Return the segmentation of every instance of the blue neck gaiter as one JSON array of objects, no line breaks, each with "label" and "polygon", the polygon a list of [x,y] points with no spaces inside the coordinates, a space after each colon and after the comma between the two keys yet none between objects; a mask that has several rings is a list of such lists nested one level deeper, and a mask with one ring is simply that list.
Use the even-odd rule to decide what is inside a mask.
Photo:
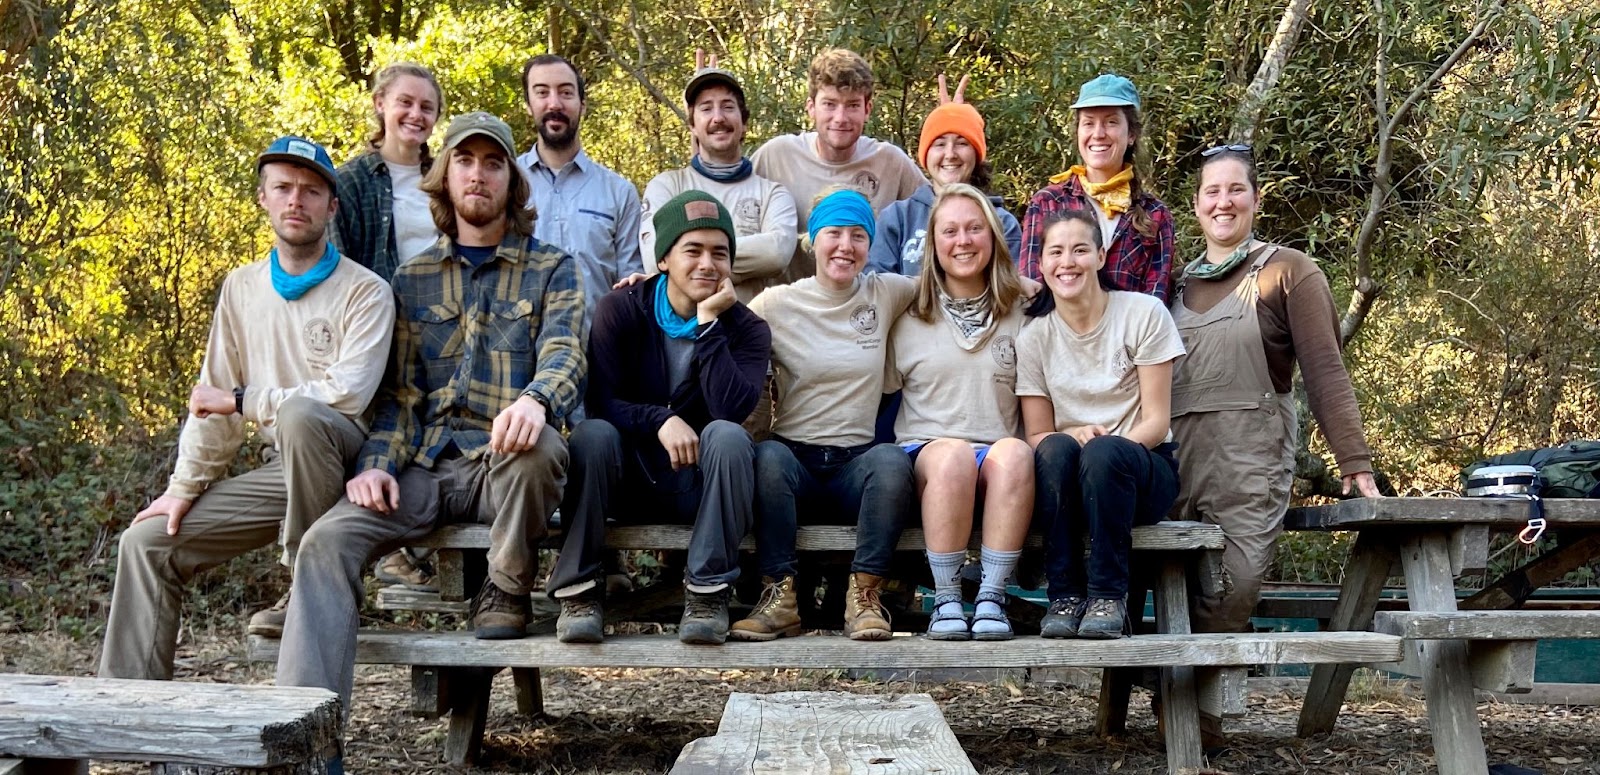
[{"label": "blue neck gaiter", "polygon": [[290,275],[282,268],[275,246],[270,253],[271,280],[275,290],[287,301],[295,301],[327,279],[334,271],[340,261],[340,254],[330,241],[326,245],[324,254],[311,269],[300,275]]}]

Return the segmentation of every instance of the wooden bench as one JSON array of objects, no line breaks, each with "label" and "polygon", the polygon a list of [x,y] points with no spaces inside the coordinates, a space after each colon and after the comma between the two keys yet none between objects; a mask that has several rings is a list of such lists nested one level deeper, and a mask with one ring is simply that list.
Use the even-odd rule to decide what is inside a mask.
[{"label": "wooden bench", "polygon": [[22,760],[25,772],[82,772],[80,759],[154,763],[154,773],[197,775],[226,772],[241,775],[322,775],[325,761],[337,753],[342,723],[337,695],[323,689],[0,674],[0,755]]},{"label": "wooden bench", "polygon": [[[838,635],[813,635],[762,643],[729,643],[721,647],[685,646],[672,635],[620,635],[594,645],[560,644],[551,634],[558,608],[536,595],[532,637],[514,641],[478,641],[468,632],[361,631],[356,656],[358,663],[412,665],[413,712],[429,717],[451,714],[444,755],[452,763],[467,763],[477,756],[487,715],[489,682],[500,669],[512,668],[521,713],[542,713],[539,668],[597,667],[739,669],[1107,668],[1096,727],[1104,735],[1123,731],[1134,676],[1145,668],[1157,668],[1169,762],[1174,772],[1203,766],[1198,721],[1201,706],[1218,715],[1236,716],[1243,710],[1243,665],[1394,661],[1400,658],[1402,638],[1380,633],[1290,633],[1206,635],[1189,634],[1190,576],[1207,585],[1219,584],[1217,562],[1224,541],[1219,527],[1186,522],[1167,522],[1135,529],[1132,544],[1136,575],[1132,598],[1142,602],[1146,589],[1155,591],[1156,632],[1118,641],[1046,640],[1026,636],[1007,642],[941,643],[903,633],[887,642],[855,642]],[[438,549],[441,592],[435,595],[405,591],[381,592],[380,604],[391,609],[457,612],[481,581],[489,529],[476,525],[446,526],[416,544]],[[606,544],[611,549],[680,550],[687,548],[691,528],[679,526],[611,527]],[[608,619],[628,619],[664,606],[681,605],[682,588],[675,577],[607,605]],[[796,545],[804,558],[826,553],[847,558],[857,545],[854,527],[801,527]],[[250,638],[250,659],[275,660],[276,640]],[[908,528],[897,547],[901,552],[922,552],[922,531]]]}]

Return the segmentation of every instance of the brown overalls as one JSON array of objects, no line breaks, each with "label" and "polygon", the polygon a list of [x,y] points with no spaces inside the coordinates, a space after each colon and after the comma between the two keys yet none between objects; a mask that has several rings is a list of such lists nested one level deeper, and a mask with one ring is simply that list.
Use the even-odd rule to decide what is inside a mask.
[{"label": "brown overalls", "polygon": [[1181,280],[1171,311],[1188,353],[1174,377],[1172,400],[1172,434],[1177,443],[1182,484],[1173,516],[1219,525],[1225,530],[1224,591],[1220,596],[1199,596],[1193,603],[1194,626],[1197,632],[1230,632],[1244,629],[1259,598],[1262,577],[1271,561],[1273,549],[1290,499],[1298,428],[1292,394],[1277,394],[1272,385],[1258,318],[1258,272],[1278,248],[1270,244],[1260,252],[1233,293],[1203,313],[1187,308]]}]

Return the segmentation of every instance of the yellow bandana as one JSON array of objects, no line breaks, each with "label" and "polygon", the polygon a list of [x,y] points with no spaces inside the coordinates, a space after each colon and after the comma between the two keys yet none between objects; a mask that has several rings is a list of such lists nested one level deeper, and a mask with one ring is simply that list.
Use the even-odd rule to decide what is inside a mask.
[{"label": "yellow bandana", "polygon": [[1104,183],[1093,183],[1088,179],[1087,170],[1083,165],[1074,165],[1068,171],[1049,178],[1051,183],[1060,184],[1075,176],[1079,179],[1086,193],[1096,202],[1108,219],[1128,211],[1131,207],[1131,185],[1134,170],[1131,164]]}]

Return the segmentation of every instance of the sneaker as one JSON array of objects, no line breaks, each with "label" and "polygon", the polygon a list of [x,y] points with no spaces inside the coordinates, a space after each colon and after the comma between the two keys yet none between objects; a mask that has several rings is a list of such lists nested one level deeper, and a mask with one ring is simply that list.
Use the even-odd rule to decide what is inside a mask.
[{"label": "sneaker", "polygon": [[278,601],[268,608],[257,612],[250,617],[247,628],[248,634],[272,638],[281,638],[291,593],[285,592]]},{"label": "sneaker", "polygon": [[1123,637],[1126,631],[1127,623],[1126,604],[1120,599],[1093,598],[1090,602],[1079,626],[1077,633],[1080,638],[1103,639],[1114,639]]},{"label": "sneaker", "polygon": [[850,575],[846,598],[845,631],[848,637],[854,640],[888,640],[892,635],[890,616],[880,597],[886,578],[872,574],[856,572]]},{"label": "sneaker", "polygon": [[604,616],[601,589],[597,586],[571,597],[559,598],[561,609],[556,626],[557,640],[563,643],[579,643],[594,644],[603,642]]},{"label": "sneaker", "polygon": [[437,576],[430,562],[424,559],[414,558],[405,550],[398,550],[382,558],[374,569],[374,574],[377,579],[388,584],[399,585],[415,591],[436,593],[440,591]]},{"label": "sneaker", "polygon": [[1080,625],[1088,607],[1088,600],[1084,597],[1075,595],[1050,601],[1047,612],[1041,621],[1041,636],[1045,638],[1073,638],[1078,637]]},{"label": "sneaker", "polygon": [[475,637],[479,639],[516,639],[525,637],[527,623],[531,609],[530,595],[514,595],[502,590],[490,580],[486,580],[483,588],[473,602],[471,614]]},{"label": "sneaker", "polygon": [[786,636],[798,635],[801,630],[801,620],[798,611],[798,596],[793,575],[777,579],[763,576],[763,590],[759,601],[749,616],[733,624],[728,636],[734,640],[763,642]]},{"label": "sneaker", "polygon": [[679,640],[685,644],[718,645],[725,643],[729,633],[728,604],[730,589],[724,586],[720,591],[708,593],[698,593],[686,589],[684,610],[679,626]]}]

